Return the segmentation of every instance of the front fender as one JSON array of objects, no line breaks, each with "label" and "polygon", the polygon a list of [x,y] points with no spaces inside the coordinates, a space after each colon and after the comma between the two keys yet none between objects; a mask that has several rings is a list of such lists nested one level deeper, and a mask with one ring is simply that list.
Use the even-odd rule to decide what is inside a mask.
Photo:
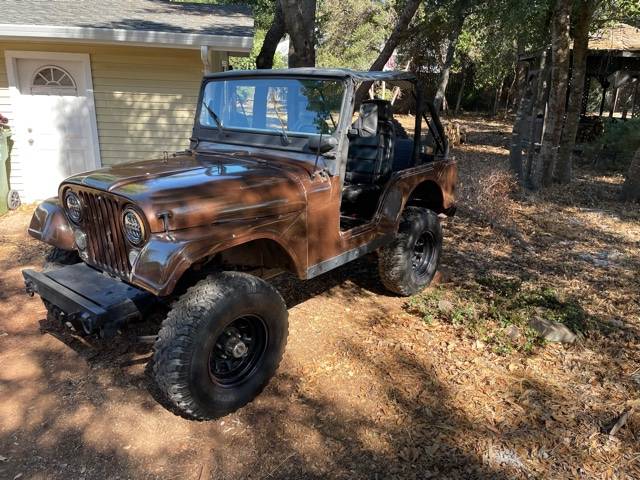
[{"label": "front fender", "polygon": [[63,250],[74,250],[75,241],[72,228],[62,206],[61,206],[57,197],[53,197],[42,202],[38,205],[32,217],[28,232],[32,237]]},{"label": "front fender", "polygon": [[228,248],[259,239],[269,239],[279,244],[290,257],[297,273],[300,277],[306,269],[305,216],[300,212],[278,216],[271,219],[256,219],[252,222],[231,222],[214,226],[198,227],[161,234],[152,234],[133,265],[130,282],[159,296],[164,296],[170,294],[181,277],[193,264]]}]

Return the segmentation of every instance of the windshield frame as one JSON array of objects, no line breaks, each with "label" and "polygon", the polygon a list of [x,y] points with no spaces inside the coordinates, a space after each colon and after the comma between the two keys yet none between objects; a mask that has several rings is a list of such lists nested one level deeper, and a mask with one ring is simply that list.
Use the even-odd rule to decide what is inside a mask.
[{"label": "windshield frame", "polygon": [[224,125],[222,132],[215,126],[205,125],[200,122],[207,85],[211,82],[234,80],[243,80],[260,79],[277,81],[282,80],[321,80],[340,82],[343,87],[340,110],[340,115],[335,130],[331,133],[323,133],[322,136],[332,136],[339,140],[344,130],[345,121],[350,119],[349,105],[347,101],[351,86],[348,78],[328,75],[282,74],[272,71],[267,74],[263,73],[235,75],[213,76],[204,78],[201,86],[195,115],[193,133],[193,140],[237,145],[245,145],[293,151],[304,151],[310,137],[320,137],[319,133],[296,132],[287,130],[288,144],[284,142],[281,129],[268,129],[239,127]]}]

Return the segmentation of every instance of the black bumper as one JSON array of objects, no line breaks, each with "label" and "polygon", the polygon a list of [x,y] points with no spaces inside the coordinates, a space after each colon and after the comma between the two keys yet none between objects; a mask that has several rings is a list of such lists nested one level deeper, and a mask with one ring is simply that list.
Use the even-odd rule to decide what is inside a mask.
[{"label": "black bumper", "polygon": [[33,270],[23,270],[26,289],[30,295],[37,294],[57,311],[65,321],[69,321],[76,329],[80,328],[87,334],[99,333],[103,337],[111,336],[127,323],[137,320],[156,303],[157,298],[149,293],[106,275],[82,263],[81,263],[46,272],[37,272]]}]

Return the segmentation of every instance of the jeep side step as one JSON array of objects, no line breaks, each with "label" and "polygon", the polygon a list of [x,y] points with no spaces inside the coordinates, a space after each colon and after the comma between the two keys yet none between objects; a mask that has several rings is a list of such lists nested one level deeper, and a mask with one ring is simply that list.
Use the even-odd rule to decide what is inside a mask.
[{"label": "jeep side step", "polygon": [[107,275],[83,263],[79,263],[46,272],[39,272],[27,269],[22,271],[25,281],[26,292],[32,296],[37,293],[41,298],[59,311],[61,318],[75,326],[80,326],[86,334],[98,333],[102,337],[108,338],[116,334],[119,329],[128,323],[139,319],[159,301],[151,294]]}]

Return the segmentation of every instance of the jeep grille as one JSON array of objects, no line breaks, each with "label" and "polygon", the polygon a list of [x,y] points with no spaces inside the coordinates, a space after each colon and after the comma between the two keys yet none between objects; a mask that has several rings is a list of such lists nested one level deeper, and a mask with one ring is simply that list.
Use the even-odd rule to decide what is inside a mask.
[{"label": "jeep grille", "polygon": [[80,196],[86,210],[86,214],[84,224],[88,240],[87,250],[89,258],[87,262],[109,273],[125,278],[129,276],[130,271],[121,218],[121,206],[117,200],[107,194],[96,192],[80,191]]}]

